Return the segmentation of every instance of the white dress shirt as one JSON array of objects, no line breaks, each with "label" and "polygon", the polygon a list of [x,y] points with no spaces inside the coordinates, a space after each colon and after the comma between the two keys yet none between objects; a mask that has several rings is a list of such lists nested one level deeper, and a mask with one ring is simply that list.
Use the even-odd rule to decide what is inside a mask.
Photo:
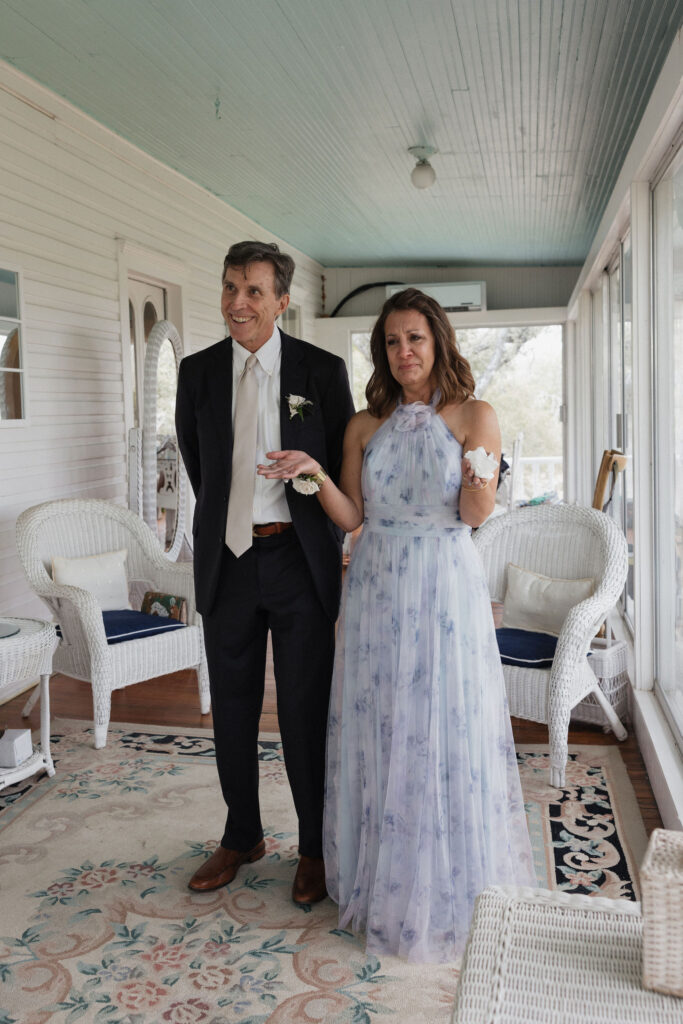
[{"label": "white dress shirt", "polygon": [[[257,360],[254,370],[258,384],[257,445],[256,464],[268,463],[265,452],[281,450],[280,415],[281,393],[280,385],[281,343],[279,328],[275,325],[273,333],[268,341],[256,351]],[[291,516],[286,499],[284,481],[256,475],[253,508],[253,523],[290,522]],[[236,397],[238,385],[248,357],[251,353],[233,339],[232,424],[234,428]]]}]

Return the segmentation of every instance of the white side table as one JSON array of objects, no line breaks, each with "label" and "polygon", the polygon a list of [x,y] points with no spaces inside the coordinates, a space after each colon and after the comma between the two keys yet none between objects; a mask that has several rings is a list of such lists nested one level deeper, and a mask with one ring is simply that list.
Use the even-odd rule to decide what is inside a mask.
[{"label": "white side table", "polygon": [[642,920],[640,904],[629,901],[527,888],[489,887],[478,897],[460,975],[451,1024],[615,1024],[683,1024],[683,999],[642,988]]},{"label": "white side table", "polygon": [[27,715],[39,694],[41,702],[41,718],[40,747],[34,747],[32,755],[15,768],[0,768],[0,790],[45,768],[49,777],[54,775],[55,771],[50,752],[49,680],[52,667],[52,656],[59,642],[54,625],[43,620],[0,617],[0,623],[19,628],[14,635],[0,639],[0,692],[10,684],[31,680],[40,675],[40,684],[24,710]]}]

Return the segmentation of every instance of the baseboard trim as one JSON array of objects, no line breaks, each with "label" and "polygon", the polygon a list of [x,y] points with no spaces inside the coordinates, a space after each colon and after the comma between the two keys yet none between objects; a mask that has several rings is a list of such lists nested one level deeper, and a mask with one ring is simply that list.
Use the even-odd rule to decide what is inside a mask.
[{"label": "baseboard trim", "polygon": [[683,830],[683,762],[670,727],[657,698],[652,691],[634,690],[632,694],[634,725],[637,739],[664,826],[668,829]]}]

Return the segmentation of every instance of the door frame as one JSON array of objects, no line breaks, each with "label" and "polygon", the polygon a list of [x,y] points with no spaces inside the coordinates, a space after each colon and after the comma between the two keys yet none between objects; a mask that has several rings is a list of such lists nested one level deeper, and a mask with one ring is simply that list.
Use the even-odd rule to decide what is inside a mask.
[{"label": "door frame", "polygon": [[189,269],[184,263],[122,238],[117,238],[117,249],[119,284],[120,330],[123,388],[124,417],[126,436],[134,424],[132,372],[130,362],[130,346],[128,277],[131,276],[166,290],[166,318],[175,325],[182,339],[186,353],[191,351],[185,315],[184,293],[189,283]]}]

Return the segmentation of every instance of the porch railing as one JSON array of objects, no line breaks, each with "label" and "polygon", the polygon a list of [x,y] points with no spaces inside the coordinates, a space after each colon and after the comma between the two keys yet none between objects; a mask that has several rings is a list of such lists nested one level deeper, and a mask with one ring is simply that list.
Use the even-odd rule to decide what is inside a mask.
[{"label": "porch railing", "polygon": [[550,491],[556,491],[560,498],[563,494],[563,460],[561,455],[554,457],[520,457],[519,462],[519,469],[516,477],[513,500],[526,500]]}]

